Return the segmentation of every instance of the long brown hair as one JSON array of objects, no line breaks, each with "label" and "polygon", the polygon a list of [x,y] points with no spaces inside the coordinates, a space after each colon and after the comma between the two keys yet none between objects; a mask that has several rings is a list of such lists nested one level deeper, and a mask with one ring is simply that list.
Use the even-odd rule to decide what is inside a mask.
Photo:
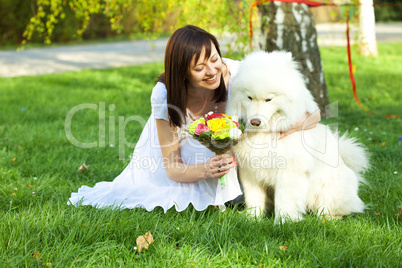
[{"label": "long brown hair", "polygon": [[[186,112],[188,92],[187,91],[187,81],[186,77],[189,71],[193,57],[195,56],[195,62],[198,61],[203,50],[205,47],[205,58],[209,58],[212,50],[211,41],[221,58],[221,54],[218,41],[213,35],[198,27],[191,25],[187,25],[175,31],[168,41],[165,53],[165,72],[158,77],[158,81],[164,83],[167,89],[167,98],[169,121],[172,126],[181,127],[186,121]],[[221,81],[219,86],[215,91],[213,101],[218,102],[226,101],[227,96],[223,75],[221,75]]]}]

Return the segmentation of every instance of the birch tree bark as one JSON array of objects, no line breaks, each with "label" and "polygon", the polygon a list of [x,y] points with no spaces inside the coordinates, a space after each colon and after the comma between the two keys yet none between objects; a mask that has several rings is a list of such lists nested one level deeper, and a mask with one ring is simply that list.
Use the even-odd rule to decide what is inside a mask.
[{"label": "birch tree bark", "polygon": [[301,70],[306,79],[307,88],[310,90],[320,108],[322,116],[325,112],[325,108],[329,102],[325,80],[319,51],[317,41],[317,34],[314,19],[309,7],[307,5],[294,3],[271,2],[268,4],[258,5],[258,11],[261,18],[261,38],[260,45],[261,49],[269,52],[275,50],[285,50],[291,52],[294,59],[300,63]]},{"label": "birch tree bark", "polygon": [[376,40],[375,27],[375,17],[374,13],[373,0],[360,0],[359,13],[359,44],[360,54],[366,56],[374,56],[374,57],[378,56],[377,44]]}]

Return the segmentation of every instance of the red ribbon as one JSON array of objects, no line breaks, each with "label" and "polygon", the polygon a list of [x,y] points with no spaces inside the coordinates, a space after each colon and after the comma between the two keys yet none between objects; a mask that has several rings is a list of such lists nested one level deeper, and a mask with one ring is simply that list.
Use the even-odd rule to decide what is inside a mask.
[{"label": "red ribbon", "polygon": [[346,29],[347,45],[348,65],[349,69],[349,73],[352,86],[353,94],[356,101],[362,110],[367,113],[373,114],[373,113],[366,110],[362,105],[357,95],[356,87],[356,83],[353,72],[353,67],[351,55],[350,43],[349,24],[349,14],[348,9],[347,7],[345,11],[346,17],[346,24],[347,28]]}]

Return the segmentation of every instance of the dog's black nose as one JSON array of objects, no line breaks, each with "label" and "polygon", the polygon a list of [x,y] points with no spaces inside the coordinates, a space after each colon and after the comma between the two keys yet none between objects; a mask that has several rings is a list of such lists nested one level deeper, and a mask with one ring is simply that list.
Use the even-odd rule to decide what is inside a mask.
[{"label": "dog's black nose", "polygon": [[251,121],[250,121],[253,126],[259,126],[261,123],[261,121],[257,119],[251,119]]}]

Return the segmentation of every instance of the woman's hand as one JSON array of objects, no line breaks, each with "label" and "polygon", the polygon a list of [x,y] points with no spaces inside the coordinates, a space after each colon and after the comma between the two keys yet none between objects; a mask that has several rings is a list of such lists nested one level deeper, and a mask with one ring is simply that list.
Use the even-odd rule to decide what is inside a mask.
[{"label": "woman's hand", "polygon": [[302,116],[297,123],[288,130],[285,132],[281,132],[279,139],[281,139],[289,135],[298,131],[310,129],[315,128],[320,121],[321,119],[320,112],[319,110],[312,114],[307,113]]},{"label": "woman's hand", "polygon": [[168,121],[161,119],[156,119],[156,123],[161,150],[164,161],[164,164],[167,176],[172,180],[176,182],[193,182],[210,178],[218,178],[228,173],[230,169],[237,165],[233,157],[228,154],[224,154],[211,157],[206,163],[189,165],[183,163],[180,154],[179,139],[175,131],[171,127]]},{"label": "woman's hand", "polygon": [[228,173],[229,173],[230,169],[236,166],[237,164],[234,157],[233,157],[228,154],[221,154],[223,155],[218,155],[211,157],[207,163],[206,168],[206,177],[209,177],[218,178]]}]

